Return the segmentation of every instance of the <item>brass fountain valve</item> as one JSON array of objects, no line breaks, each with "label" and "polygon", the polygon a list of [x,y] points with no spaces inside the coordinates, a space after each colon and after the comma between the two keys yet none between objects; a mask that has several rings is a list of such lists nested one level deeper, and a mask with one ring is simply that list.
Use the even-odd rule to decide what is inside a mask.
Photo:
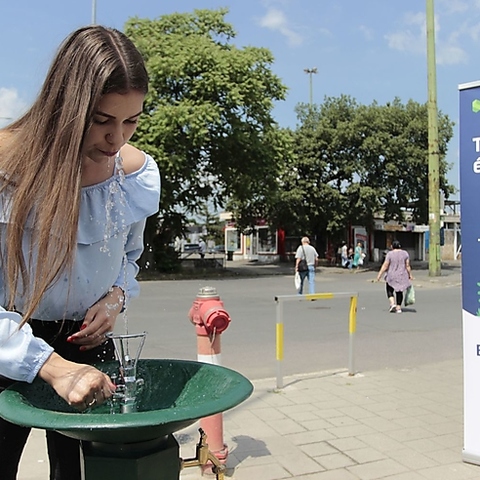
[{"label": "brass fountain valve", "polygon": [[216,476],[216,480],[224,480],[225,476],[226,466],[220,462],[214,454],[209,450],[207,442],[207,436],[201,427],[199,430],[200,435],[200,439],[196,447],[196,457],[189,459],[181,459],[181,470],[185,468],[199,466],[205,466],[209,461],[213,464],[212,471]]}]

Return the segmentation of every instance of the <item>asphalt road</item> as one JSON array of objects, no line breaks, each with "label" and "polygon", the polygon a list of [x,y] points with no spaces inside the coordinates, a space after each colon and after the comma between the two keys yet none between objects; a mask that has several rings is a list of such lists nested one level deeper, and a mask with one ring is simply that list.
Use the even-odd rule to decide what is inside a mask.
[{"label": "asphalt road", "polygon": [[[289,274],[246,278],[232,278],[203,280],[153,281],[141,283],[141,296],[131,303],[123,326],[121,318],[117,322],[116,332],[122,333],[127,327],[131,334],[145,330],[149,333],[141,358],[157,358],[196,359],[196,332],[188,317],[188,312],[200,287],[215,286],[232,319],[230,326],[222,335],[222,365],[237,370],[252,379],[276,377],[275,331],[276,311],[275,295],[294,295],[293,277]],[[357,331],[355,337],[355,372],[391,368],[408,367],[462,357],[461,293],[459,270],[446,272],[447,277],[431,282],[426,271],[415,271],[416,304],[400,314],[389,314],[383,283],[372,283],[375,272],[350,273],[324,269],[316,277],[317,292],[358,292]],[[284,375],[346,369],[348,365],[349,345],[348,314],[350,300],[346,298],[309,302],[290,302],[284,305],[284,359],[282,369]]]}]

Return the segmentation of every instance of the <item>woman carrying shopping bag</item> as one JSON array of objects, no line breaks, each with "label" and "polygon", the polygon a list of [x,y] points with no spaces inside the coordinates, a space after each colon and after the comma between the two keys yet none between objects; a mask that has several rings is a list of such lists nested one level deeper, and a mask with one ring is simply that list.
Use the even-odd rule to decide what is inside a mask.
[{"label": "woman carrying shopping bag", "polygon": [[385,272],[386,292],[389,303],[389,311],[392,313],[402,313],[401,307],[404,292],[411,286],[412,275],[408,252],[401,249],[401,243],[396,240],[392,242],[392,249],[388,252],[376,279],[378,282]]}]

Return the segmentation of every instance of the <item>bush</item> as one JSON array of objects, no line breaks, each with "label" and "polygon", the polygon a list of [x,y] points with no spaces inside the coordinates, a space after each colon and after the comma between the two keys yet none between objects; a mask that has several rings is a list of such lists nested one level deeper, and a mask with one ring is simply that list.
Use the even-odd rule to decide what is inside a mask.
[{"label": "bush", "polygon": [[163,273],[177,273],[181,271],[181,266],[180,253],[175,250],[172,246],[159,245],[155,245],[154,254],[154,267],[155,271]]}]

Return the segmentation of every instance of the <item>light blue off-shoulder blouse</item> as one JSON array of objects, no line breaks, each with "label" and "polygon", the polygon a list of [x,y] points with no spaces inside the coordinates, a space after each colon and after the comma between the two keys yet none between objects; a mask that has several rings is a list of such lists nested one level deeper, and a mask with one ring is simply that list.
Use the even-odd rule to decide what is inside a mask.
[{"label": "light blue off-shoulder blouse", "polygon": [[[121,170],[105,181],[82,189],[77,249],[72,272],[63,274],[45,294],[32,318],[44,320],[58,320],[63,318],[82,321],[88,309],[107,293],[114,286],[120,286],[126,293],[126,301],[139,295],[139,286],[136,277],[139,269],[136,262],[143,251],[143,235],[146,218],[158,212],[160,191],[160,177],[157,165],[153,158],[145,154],[145,162],[138,171],[125,175]],[[9,366],[10,379],[13,371],[23,372],[22,379],[29,379],[41,367],[37,365],[25,365],[26,361],[31,364],[32,358],[43,359],[48,351],[43,342],[29,339],[29,328],[23,327],[22,334],[27,340],[16,342],[10,341],[10,345],[18,345],[9,350],[10,363],[17,363],[17,367]],[[0,197],[0,230],[3,238],[9,218],[8,199]],[[6,332],[11,332],[12,319],[10,315],[0,315],[0,323],[5,322],[4,329],[0,329],[0,350],[5,349],[7,344]],[[31,245],[28,224],[24,240],[24,254],[27,259],[31,247],[35,255],[35,246]],[[2,276],[0,274],[0,304],[5,306],[8,296]],[[20,296],[14,301],[17,311],[23,311],[24,301]],[[3,374],[2,360],[6,351],[3,350],[0,360],[0,374]]]}]

